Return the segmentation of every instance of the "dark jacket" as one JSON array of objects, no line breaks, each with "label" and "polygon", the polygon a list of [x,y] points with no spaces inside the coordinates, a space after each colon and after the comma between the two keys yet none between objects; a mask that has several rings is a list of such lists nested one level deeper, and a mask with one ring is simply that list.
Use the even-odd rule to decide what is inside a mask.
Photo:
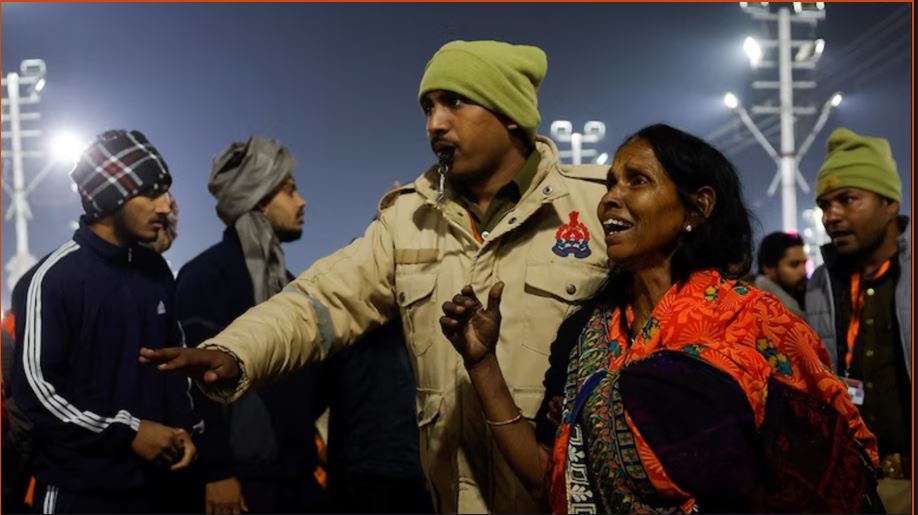
[{"label": "dark jacket", "polygon": [[40,481],[73,491],[121,491],[149,487],[161,471],[134,454],[130,447],[142,418],[190,430],[194,424],[190,395],[190,381],[174,374],[163,374],[138,362],[139,347],[159,348],[184,344],[173,311],[173,278],[164,260],[156,253],[138,246],[120,248],[108,243],[81,225],[72,239],[45,258],[25,276],[14,293],[13,303],[16,320],[16,359],[13,375],[12,395],[23,414],[34,423],[35,474]]},{"label": "dark jacket", "polygon": [[[846,295],[847,273],[833,245],[829,243],[821,248],[825,263],[816,269],[808,284],[806,296],[806,307],[807,321],[824,343],[832,359],[833,367],[839,372],[844,353],[839,351],[839,347],[846,345],[845,338],[836,335],[845,335],[848,322],[836,316],[839,310],[840,295]],[[909,219],[904,216],[899,216],[897,222],[901,233],[897,241],[897,256],[899,273],[895,293],[895,314],[900,332],[899,341],[902,347],[905,368],[911,380],[911,249],[908,229]]]},{"label": "dark jacket", "polygon": [[373,331],[354,344],[332,355],[327,362],[323,390],[329,392],[328,466],[330,487],[339,479],[361,477],[418,478],[423,477],[419,456],[419,433],[416,416],[415,399],[415,383],[402,330],[401,319],[396,319]]},{"label": "dark jacket", "polygon": [[[310,367],[297,371],[273,383],[261,386],[230,406],[222,406],[204,397],[196,387],[193,392],[196,405],[204,418],[206,429],[199,446],[205,479],[210,482],[234,476],[249,478],[287,478],[312,474],[316,466],[315,421],[321,411],[316,394],[317,372]],[[237,233],[231,228],[224,232],[223,240],[189,261],[179,272],[176,289],[176,310],[189,346],[194,346],[215,335],[248,309],[254,306],[254,290]]]}]

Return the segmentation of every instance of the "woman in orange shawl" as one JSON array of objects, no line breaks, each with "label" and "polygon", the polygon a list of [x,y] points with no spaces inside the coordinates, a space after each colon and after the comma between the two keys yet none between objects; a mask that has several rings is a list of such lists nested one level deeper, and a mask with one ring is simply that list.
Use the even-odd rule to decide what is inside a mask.
[{"label": "woman in orange shawl", "polygon": [[876,442],[849,399],[846,387],[829,371],[827,351],[813,331],[772,296],[736,279],[749,271],[752,233],[736,170],[720,152],[698,138],[665,125],[653,125],[628,138],[618,150],[607,178],[608,190],[598,207],[609,258],[616,265],[605,290],[562,325],[556,345],[570,347],[561,423],[552,449],[539,445],[533,425],[524,421],[505,383],[494,351],[500,327],[501,282],[492,288],[485,308],[468,286],[443,307],[442,330],[463,357],[486,420],[503,455],[535,496],[548,497],[555,513],[742,512],[882,512],[875,495]]}]

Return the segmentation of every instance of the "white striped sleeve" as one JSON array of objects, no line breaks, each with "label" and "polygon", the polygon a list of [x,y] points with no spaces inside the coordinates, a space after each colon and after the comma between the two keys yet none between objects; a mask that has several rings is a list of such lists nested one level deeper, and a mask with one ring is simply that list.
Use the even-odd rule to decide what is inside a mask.
[{"label": "white striped sleeve", "polygon": [[113,424],[123,424],[136,431],[139,427],[140,419],[133,416],[126,410],[120,410],[114,416],[106,417],[87,410],[81,410],[58,393],[54,385],[45,378],[41,365],[42,353],[49,343],[45,341],[42,324],[43,313],[42,294],[43,281],[50,270],[64,258],[80,248],[76,242],[70,241],[53,252],[37,270],[28,288],[23,348],[22,356],[24,373],[33,393],[45,410],[62,422],[74,424],[95,433],[101,433]]}]

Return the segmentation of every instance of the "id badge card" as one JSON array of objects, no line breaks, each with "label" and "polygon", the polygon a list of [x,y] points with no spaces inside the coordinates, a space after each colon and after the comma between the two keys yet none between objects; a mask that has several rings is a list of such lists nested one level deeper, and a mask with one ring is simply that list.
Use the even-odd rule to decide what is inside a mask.
[{"label": "id badge card", "polygon": [[863,405],[865,397],[865,392],[863,384],[863,381],[855,379],[845,378],[841,378],[847,387],[849,396],[853,404],[858,406]]}]

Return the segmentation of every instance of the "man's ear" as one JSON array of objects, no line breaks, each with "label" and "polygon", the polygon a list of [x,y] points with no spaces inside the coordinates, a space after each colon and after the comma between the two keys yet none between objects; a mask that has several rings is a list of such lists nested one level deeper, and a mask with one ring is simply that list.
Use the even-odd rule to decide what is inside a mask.
[{"label": "man's ear", "polygon": [[900,208],[900,202],[890,199],[881,197],[884,204],[884,212],[889,216],[895,218],[899,214]]}]

